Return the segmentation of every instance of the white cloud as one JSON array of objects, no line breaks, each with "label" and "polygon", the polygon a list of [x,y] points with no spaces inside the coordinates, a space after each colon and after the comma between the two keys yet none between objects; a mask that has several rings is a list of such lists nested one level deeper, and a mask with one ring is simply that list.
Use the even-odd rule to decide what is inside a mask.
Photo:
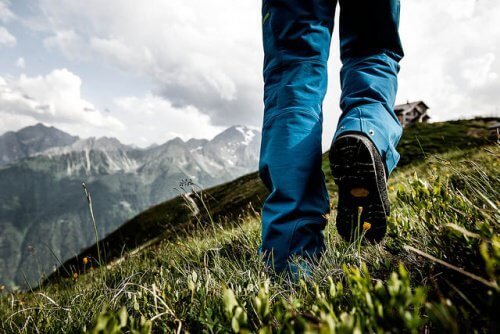
[{"label": "white cloud", "polygon": [[492,53],[486,53],[486,54],[476,57],[469,58],[465,60],[460,64],[462,69],[461,75],[466,82],[470,88],[479,88],[487,85],[494,82],[498,80],[498,73],[496,73],[492,67],[495,61],[496,56]]},{"label": "white cloud", "polygon": [[26,66],[26,62],[24,58],[22,57],[21,57],[16,60],[16,66],[19,68],[24,69]]},{"label": "white cloud", "polygon": [[122,122],[113,117],[104,114],[91,103],[81,96],[81,79],[76,75],[65,69],[58,69],[44,76],[29,77],[24,74],[16,78],[6,77],[0,77],[0,113],[2,120],[9,117],[11,124],[13,117],[21,117],[23,122],[29,119],[55,125],[65,129],[75,129],[81,130],[82,127],[104,131],[120,131],[125,128]]},{"label": "white cloud", "polygon": [[17,41],[16,39],[5,27],[1,26],[0,27],[0,45],[4,45],[10,47],[12,47],[16,45]]},{"label": "white cloud", "polygon": [[[195,110],[198,116],[207,117],[200,123],[191,123],[204,128],[241,123],[260,126],[262,118],[262,59],[260,2],[251,0],[236,1],[230,0],[200,1],[196,0],[152,0],[140,3],[134,0],[101,0],[75,1],[39,0],[40,16],[24,24],[38,31],[46,48],[64,54],[69,60],[87,61],[85,68],[90,76],[94,65],[105,63],[128,73],[140,74],[152,80],[152,94],[137,99],[142,102],[158,99],[149,111],[160,113],[163,108],[174,111],[160,115],[165,124],[179,110]],[[434,120],[497,114],[500,103],[499,87],[500,59],[500,25],[496,22],[500,14],[500,2],[496,0],[408,0],[401,3],[401,34],[406,55],[401,65],[399,101],[422,99],[428,103]],[[339,87],[338,39],[334,37],[331,55],[329,89],[325,103],[325,143],[331,138],[340,111],[338,107]],[[112,114],[127,126],[138,121],[124,106],[115,106],[121,112]],[[179,123],[175,133],[192,133],[192,127],[183,128],[189,121]],[[148,134],[141,132],[136,137],[144,137],[146,141],[158,141]]]},{"label": "white cloud", "polygon": [[262,54],[260,26],[260,5],[254,1],[244,1],[220,0],[212,2],[189,0],[155,0],[139,3],[134,0],[106,1],[91,0],[83,2],[67,2],[63,4],[54,0],[42,0],[41,6],[55,33],[45,40],[45,45],[52,49],[59,49],[65,54],[77,59],[85,54],[94,59],[104,60],[126,71],[148,75],[155,81],[155,93],[168,99],[176,106],[193,106],[209,116],[214,124],[261,123],[262,95],[260,86]]},{"label": "white cloud", "polygon": [[[0,0],[0,22],[7,23],[15,18],[15,16],[9,7],[11,2],[7,0]],[[5,26],[0,25],[0,46],[3,45],[9,47],[14,47],[17,43],[16,38],[7,30]]]},{"label": "white cloud", "polygon": [[3,0],[1,1],[0,2],[0,21],[5,22],[7,22],[15,18],[15,16],[9,7],[10,5],[10,1],[8,0]]},{"label": "white cloud", "polygon": [[45,38],[43,42],[45,47],[48,49],[54,49],[58,50],[63,53],[66,57],[74,59],[84,59],[88,52],[88,48],[85,47],[85,42],[75,31],[71,29],[65,30],[59,30],[54,33],[51,37]]},{"label": "white cloud", "polygon": [[402,3],[401,34],[406,55],[401,65],[399,98],[402,102],[407,100],[424,99],[430,106],[433,120],[443,120],[457,118],[467,118],[479,115],[500,115],[500,81],[498,76],[500,72],[500,26],[497,21],[500,16],[500,2],[493,0],[441,0],[435,3],[423,0],[414,0]]},{"label": "white cloud", "polygon": [[[120,139],[128,143],[132,143],[142,146],[146,146],[155,143],[161,143],[166,141],[175,137],[180,137],[185,140],[193,137],[198,138],[211,138],[223,130],[222,127],[214,126],[210,124],[210,118],[192,106],[176,108],[168,101],[158,96],[147,94],[146,96],[140,97],[125,97],[117,98],[114,102],[116,109],[115,111],[119,114],[121,119],[127,119],[129,124],[127,131],[120,134]],[[142,135],[138,139],[138,134]]]}]

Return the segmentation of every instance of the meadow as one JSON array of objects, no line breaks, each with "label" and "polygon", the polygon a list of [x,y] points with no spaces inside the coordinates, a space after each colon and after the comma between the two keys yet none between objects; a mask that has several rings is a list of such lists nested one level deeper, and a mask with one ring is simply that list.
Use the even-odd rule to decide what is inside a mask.
[{"label": "meadow", "polygon": [[[238,192],[234,185],[223,185],[203,192],[190,182],[179,184],[179,190],[195,198],[196,208],[184,195],[174,201],[182,208],[182,220],[164,234],[157,234],[154,242],[146,243],[139,230],[135,243],[99,267],[95,264],[107,249],[103,243],[98,256],[81,255],[78,269],[67,267],[67,273],[26,291],[4,292],[0,298],[0,330],[7,333],[49,333],[72,332],[111,333],[189,332],[222,333],[386,333],[393,332],[430,333],[500,332],[499,306],[500,298],[500,145],[474,133],[468,138],[454,127],[449,133],[458,137],[446,147],[435,144],[440,135],[435,126],[422,126],[416,140],[409,135],[400,143],[404,153],[401,165],[390,180],[388,188],[392,207],[388,235],[380,245],[365,245],[362,238],[351,244],[342,241],[335,229],[335,187],[325,164],[332,209],[325,235],[327,249],[311,276],[304,275],[297,281],[275,274],[263,265],[257,253],[260,240],[259,202],[245,192],[254,189],[262,198],[262,190],[256,190],[255,175],[244,180],[237,203],[245,203],[237,208],[214,198],[214,192],[231,189]],[[168,205],[163,204],[142,215],[153,221],[164,219]],[[169,225],[179,222],[170,216]],[[189,217],[189,224],[180,222]],[[436,145],[434,150],[424,145]]]}]

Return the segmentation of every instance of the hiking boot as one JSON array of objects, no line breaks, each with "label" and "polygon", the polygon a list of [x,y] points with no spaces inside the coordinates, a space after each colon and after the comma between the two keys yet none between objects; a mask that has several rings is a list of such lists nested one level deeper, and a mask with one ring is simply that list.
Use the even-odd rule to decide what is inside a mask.
[{"label": "hiking boot", "polygon": [[371,243],[378,243],[383,239],[387,228],[387,217],[390,212],[386,186],[386,172],[380,155],[373,143],[363,134],[345,134],[336,139],[331,148],[329,154],[330,166],[339,194],[336,224],[339,234],[346,240],[351,242],[362,236]]}]

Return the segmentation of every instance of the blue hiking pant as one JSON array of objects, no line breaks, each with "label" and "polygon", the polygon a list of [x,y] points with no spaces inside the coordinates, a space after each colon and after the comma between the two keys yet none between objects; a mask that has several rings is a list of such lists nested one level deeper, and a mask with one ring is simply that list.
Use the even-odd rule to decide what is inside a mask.
[{"label": "blue hiking pant", "polygon": [[[325,214],[329,213],[329,198],[321,168],[322,156],[321,142],[322,134],[322,104],[327,88],[327,63],[334,21],[336,0],[263,0],[262,11],[263,41],[265,55],[263,72],[264,80],[264,102],[265,106],[259,167],[259,175],[270,192],[262,208],[262,244],[259,251],[269,256],[276,271],[286,269],[290,256],[295,255],[311,258],[319,256],[325,248],[323,233],[326,223]],[[397,88],[397,75],[403,52],[398,32],[400,4],[399,0],[340,0],[340,44],[342,67],[340,74],[342,92],[340,106],[342,112],[334,139],[346,132],[365,133],[375,144],[385,163],[387,175],[393,170],[400,157],[395,148],[402,134],[402,128],[393,110]]]}]

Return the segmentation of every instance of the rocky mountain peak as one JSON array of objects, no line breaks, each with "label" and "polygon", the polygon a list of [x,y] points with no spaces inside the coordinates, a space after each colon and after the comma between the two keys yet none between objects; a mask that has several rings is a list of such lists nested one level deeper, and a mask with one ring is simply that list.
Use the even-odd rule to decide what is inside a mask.
[{"label": "rocky mountain peak", "polygon": [[80,138],[71,135],[54,127],[48,127],[41,123],[37,123],[36,125],[26,127],[16,132],[12,131],[6,133],[0,137],[0,165],[10,163],[36,154],[51,148],[70,145],[77,141]]},{"label": "rocky mountain peak", "polygon": [[260,132],[255,128],[250,127],[241,125],[236,125],[228,128],[216,136],[211,140],[211,143],[215,144],[219,143],[226,144],[230,143],[235,144],[248,145],[252,142],[256,141],[260,142],[260,138],[256,138],[260,136]]},{"label": "rocky mountain peak", "polygon": [[207,143],[210,141],[206,139],[202,139],[190,138],[186,143],[187,147],[191,150],[195,150],[200,149]]}]

